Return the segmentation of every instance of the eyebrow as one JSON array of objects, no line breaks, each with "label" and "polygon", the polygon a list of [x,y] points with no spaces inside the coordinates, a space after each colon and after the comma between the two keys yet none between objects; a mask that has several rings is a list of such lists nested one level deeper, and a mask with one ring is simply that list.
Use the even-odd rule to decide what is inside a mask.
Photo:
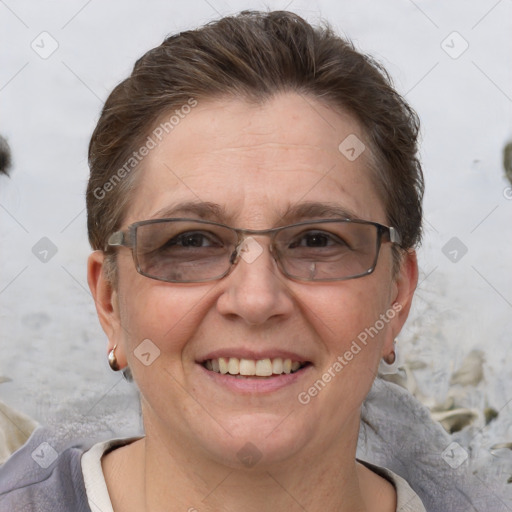
[{"label": "eyebrow", "polygon": [[190,201],[179,203],[173,206],[167,206],[156,212],[150,217],[151,219],[170,218],[178,216],[182,216],[191,215],[199,217],[199,218],[220,221],[224,218],[226,214],[224,208],[216,203],[197,201]]},{"label": "eyebrow", "polygon": [[[279,224],[297,222],[309,219],[348,219],[352,220],[360,218],[352,210],[336,204],[319,202],[305,202],[295,205],[290,205],[280,217]],[[221,223],[225,222],[228,216],[225,208],[218,204],[210,202],[194,201],[187,201],[171,206],[164,207],[153,214],[149,219],[155,219],[170,218],[184,216],[191,216],[203,219],[216,221]]]},{"label": "eyebrow", "polygon": [[306,202],[295,205],[291,205],[281,218],[287,222],[292,222],[308,219],[315,219],[334,218],[354,220],[360,218],[353,211],[340,205],[331,203],[313,202]]}]

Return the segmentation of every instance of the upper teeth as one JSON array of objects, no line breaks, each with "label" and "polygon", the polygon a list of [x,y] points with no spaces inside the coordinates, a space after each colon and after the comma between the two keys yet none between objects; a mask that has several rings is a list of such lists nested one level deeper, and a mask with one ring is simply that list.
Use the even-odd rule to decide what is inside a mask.
[{"label": "upper teeth", "polygon": [[251,376],[271,376],[273,373],[278,375],[284,373],[288,374],[298,370],[301,366],[300,362],[289,359],[276,358],[272,359],[269,358],[257,360],[232,357],[219,357],[221,358],[211,359],[204,362],[207,369],[218,373],[225,374]]}]

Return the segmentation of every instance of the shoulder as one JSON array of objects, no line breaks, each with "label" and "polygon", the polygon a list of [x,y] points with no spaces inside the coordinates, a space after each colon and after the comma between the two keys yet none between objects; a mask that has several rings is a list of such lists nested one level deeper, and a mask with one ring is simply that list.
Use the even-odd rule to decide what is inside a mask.
[{"label": "shoulder", "polygon": [[[357,451],[358,459],[368,460],[382,468],[388,468],[396,475],[400,475],[418,495],[427,510],[449,510],[453,512],[466,512],[470,510],[491,510],[495,512],[509,510],[504,502],[509,503],[508,492],[504,478],[498,479],[496,471],[489,466],[479,468],[469,459],[456,468],[446,462],[442,455],[455,440],[436,422],[432,420],[429,410],[404,389],[397,385],[377,378],[362,408],[362,418],[360,435]],[[470,450],[460,446],[469,455]]]},{"label": "shoulder", "polygon": [[87,442],[67,443],[58,442],[50,431],[44,428],[40,428],[35,430],[25,445],[15,452],[0,468],[0,510],[8,510],[14,512],[66,512],[70,510],[78,512],[90,512],[87,499],[81,467],[81,456],[88,447]]}]

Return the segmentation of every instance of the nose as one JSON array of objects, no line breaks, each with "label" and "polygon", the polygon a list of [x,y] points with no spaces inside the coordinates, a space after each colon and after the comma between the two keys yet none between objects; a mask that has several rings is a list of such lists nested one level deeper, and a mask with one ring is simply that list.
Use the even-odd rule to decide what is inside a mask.
[{"label": "nose", "polygon": [[293,298],[286,284],[286,279],[279,270],[268,246],[269,240],[259,242],[253,237],[247,237],[237,251],[235,267],[232,271],[224,280],[224,289],[217,302],[218,311],[223,315],[240,319],[249,325],[261,325],[275,318],[288,316],[293,309]]}]

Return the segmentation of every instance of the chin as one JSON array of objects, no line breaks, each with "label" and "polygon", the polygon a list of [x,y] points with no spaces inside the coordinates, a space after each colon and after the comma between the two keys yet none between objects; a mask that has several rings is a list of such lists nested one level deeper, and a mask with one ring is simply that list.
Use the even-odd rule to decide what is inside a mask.
[{"label": "chin", "polygon": [[208,439],[203,439],[203,445],[206,451],[210,452],[211,456],[222,464],[235,469],[267,470],[271,467],[285,462],[302,451],[307,444],[308,434],[311,434],[310,430],[304,425],[292,420],[293,412],[288,419],[286,414],[253,413],[240,415],[231,422],[223,422],[224,429],[214,429],[220,437],[212,437],[213,431],[209,432]]}]

